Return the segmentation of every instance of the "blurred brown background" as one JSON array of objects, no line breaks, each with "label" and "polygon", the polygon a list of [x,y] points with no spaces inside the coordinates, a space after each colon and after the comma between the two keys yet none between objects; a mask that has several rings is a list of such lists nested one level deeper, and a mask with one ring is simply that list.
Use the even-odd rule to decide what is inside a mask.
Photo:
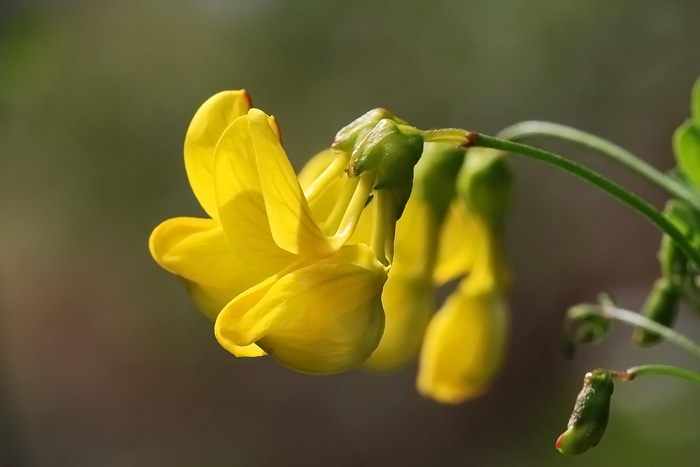
[{"label": "blurred brown background", "polygon": [[[659,270],[654,257],[660,234],[637,215],[588,186],[550,168],[515,156],[519,194],[509,228],[509,248],[516,277],[512,298],[513,338],[506,369],[487,396],[453,408],[422,399],[414,390],[415,365],[385,376],[358,370],[327,378],[294,374],[267,359],[235,359],[216,344],[210,323],[194,309],[180,283],[155,265],[147,251],[147,238],[154,226],[168,217],[203,214],[187,184],[181,146],[192,114],[207,97],[223,89],[247,88],[257,106],[279,118],[287,149],[296,167],[331,142],[336,130],[370,108],[384,106],[421,128],[456,126],[492,132],[522,119],[545,119],[572,125],[611,139],[665,170],[673,165],[668,138],[688,113],[689,88],[700,72],[700,3],[695,0],[657,2],[633,0],[572,2],[555,0],[354,2],[320,1],[155,0],[114,2],[5,0],[0,6],[0,466],[462,466],[694,465],[700,455],[699,390],[681,382],[652,378],[616,388],[609,431],[599,447],[579,459],[557,454],[553,442],[565,426],[584,372],[598,366],[621,369],[640,363],[673,362],[697,368],[682,352],[666,344],[645,352],[628,344],[629,328],[620,325],[603,345],[585,348],[572,363],[559,354],[561,320],[566,307],[608,290],[629,308],[638,308]],[[540,140],[540,144],[597,167],[661,206],[663,195],[634,177],[577,149]],[[697,318],[686,311],[679,325],[688,335],[700,337]]]}]

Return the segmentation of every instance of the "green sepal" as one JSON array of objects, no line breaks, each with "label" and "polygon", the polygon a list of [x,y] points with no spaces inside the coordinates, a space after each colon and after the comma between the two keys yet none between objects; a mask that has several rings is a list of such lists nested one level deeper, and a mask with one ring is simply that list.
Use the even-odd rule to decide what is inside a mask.
[{"label": "green sepal", "polygon": [[679,167],[687,179],[692,182],[695,188],[700,187],[700,127],[689,120],[688,120],[677,129],[673,136],[673,148],[677,163]]},{"label": "green sepal", "polygon": [[456,181],[459,170],[463,163],[466,150],[450,144],[440,143],[425,143],[421,158],[415,167],[413,189],[424,201],[430,205],[439,221],[443,219],[450,205],[456,194]]},{"label": "green sepal", "polygon": [[[662,277],[656,281],[642,308],[640,314],[653,321],[664,326],[669,327],[673,325],[678,314],[680,297],[678,288],[666,277]],[[648,347],[654,345],[662,340],[662,336],[656,333],[641,328],[637,328],[633,335],[633,342],[637,345],[643,347]]]},{"label": "green sepal", "polygon": [[603,369],[598,369],[586,374],[584,378],[583,387],[576,400],[575,405],[567,426],[567,430],[558,437],[556,447],[562,454],[573,455],[581,454],[599,443],[606,430],[609,418],[610,403],[614,388],[614,384],[610,372]]},{"label": "green sepal", "polygon": [[384,119],[389,119],[401,124],[407,123],[392,114],[387,109],[381,108],[377,108],[369,111],[341,129],[336,135],[333,143],[331,147],[334,149],[352,153],[356,147],[379,122]]},{"label": "green sepal", "polygon": [[511,201],[513,184],[513,174],[503,152],[482,148],[469,149],[457,179],[457,194],[474,214],[485,219],[497,230],[501,228]]},{"label": "green sepal", "polygon": [[372,129],[356,147],[351,156],[347,169],[348,176],[353,177],[376,168],[375,189],[387,190],[394,197],[398,211],[399,217],[410,195],[413,185],[414,167],[420,158],[423,150],[424,139],[421,131],[407,125],[398,124],[394,121],[389,119],[383,119]]}]

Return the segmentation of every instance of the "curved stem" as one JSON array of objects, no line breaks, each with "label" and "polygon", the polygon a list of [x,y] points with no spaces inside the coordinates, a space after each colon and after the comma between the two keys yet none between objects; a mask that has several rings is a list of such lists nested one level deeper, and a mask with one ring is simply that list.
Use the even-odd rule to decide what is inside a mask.
[{"label": "curved stem", "polygon": [[662,325],[635,312],[612,306],[602,306],[598,308],[602,316],[620,321],[646,330],[660,335],[670,342],[673,343],[700,358],[700,346],[684,335],[668,327]]},{"label": "curved stem", "polygon": [[694,372],[686,369],[674,366],[661,364],[648,364],[630,368],[623,372],[611,372],[612,376],[619,381],[631,381],[640,376],[655,375],[659,375],[675,377],[681,379],[700,385],[700,374]]},{"label": "curved stem", "polygon": [[599,137],[583,131],[563,125],[549,122],[537,121],[526,121],[507,127],[498,134],[499,139],[516,140],[531,136],[546,136],[556,138],[577,144],[592,150],[625,167],[659,187],[675,197],[685,200],[700,209],[700,198],[698,194],[672,179],[625,149]]},{"label": "curved stem", "polygon": [[653,206],[641,198],[628,191],[619,185],[594,171],[556,154],[523,144],[511,141],[504,140],[473,132],[469,136],[469,145],[486,147],[519,154],[533,158],[557,167],[581,178],[606,192],[644,216],[675,241],[678,246],[692,261],[696,266],[700,267],[700,252],[692,247],[681,232],[671,223]]}]

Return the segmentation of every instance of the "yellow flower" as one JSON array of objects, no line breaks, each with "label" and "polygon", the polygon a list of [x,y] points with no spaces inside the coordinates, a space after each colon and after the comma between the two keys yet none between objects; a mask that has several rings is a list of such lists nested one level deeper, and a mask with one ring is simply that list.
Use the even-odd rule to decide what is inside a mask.
[{"label": "yellow flower", "polygon": [[[469,150],[457,180],[459,208],[467,214],[458,222],[444,227],[452,229],[462,224],[461,243],[469,245],[470,250],[462,259],[449,262],[435,272],[445,278],[463,269],[471,268],[470,274],[462,280],[458,288],[446,301],[429,323],[421,351],[417,386],[420,393],[444,403],[459,403],[477,396],[487,390],[501,366],[507,343],[509,320],[506,292],[509,274],[503,257],[501,231],[511,191],[511,175],[503,155],[491,150]],[[448,230],[450,240],[444,242],[440,247],[449,253],[457,231]]]},{"label": "yellow flower", "polygon": [[407,363],[417,355],[428,323],[434,311],[435,287],[463,275],[471,267],[473,246],[465,239],[468,235],[470,221],[465,210],[454,200],[456,172],[464,158],[464,151],[449,145],[430,143],[425,146],[423,156],[415,167],[413,188],[403,213],[396,225],[395,254],[382,297],[386,318],[385,331],[378,347],[364,365],[370,369],[383,371],[395,369]]},{"label": "yellow flower", "polygon": [[332,373],[360,364],[377,345],[383,326],[383,314],[378,296],[386,278],[385,269],[366,245],[345,246],[352,234],[372,187],[372,180],[365,177],[350,186],[347,209],[325,226],[318,222],[318,211],[327,205],[319,201],[328,184],[322,183],[307,187],[315,202],[309,202],[281,145],[274,120],[258,109],[250,109],[250,100],[244,91],[230,91],[213,96],[196,113],[188,131],[185,144],[186,168],[194,193],[211,219],[177,218],[166,221],[155,229],[150,239],[150,250],[155,260],[163,267],[181,277],[198,307],[214,321],[217,338],[225,348],[238,356],[258,356],[267,353],[287,366],[310,373]]},{"label": "yellow flower", "polygon": [[373,370],[391,370],[408,362],[416,355],[422,341],[424,332],[434,308],[434,288],[431,281],[432,267],[428,250],[436,248],[435,236],[431,234],[431,229],[437,229],[438,223],[434,213],[425,202],[419,199],[414,190],[409,199],[403,214],[397,223],[394,258],[382,296],[386,319],[384,334],[377,348],[364,365]]},{"label": "yellow flower", "polygon": [[477,249],[477,259],[471,274],[462,280],[458,288],[446,301],[429,323],[421,351],[417,387],[420,393],[444,403],[459,403],[478,396],[486,391],[499,370],[506,350],[509,324],[508,306],[503,284],[505,269],[491,242],[487,229],[477,228],[476,245]]}]

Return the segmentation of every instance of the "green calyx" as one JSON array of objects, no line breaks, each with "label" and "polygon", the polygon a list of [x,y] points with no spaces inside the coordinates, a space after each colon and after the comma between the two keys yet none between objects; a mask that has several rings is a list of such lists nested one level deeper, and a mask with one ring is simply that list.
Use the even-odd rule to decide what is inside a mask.
[{"label": "green calyx", "polygon": [[444,218],[449,207],[456,194],[456,181],[459,170],[463,163],[465,155],[465,149],[450,144],[440,143],[425,143],[420,161],[415,165],[413,190],[431,207],[440,221]]},{"label": "green calyx", "polygon": [[485,219],[497,229],[501,228],[511,200],[513,184],[513,174],[503,152],[488,149],[475,148],[467,150],[467,155],[462,166],[457,179],[457,193],[473,213]]},{"label": "green calyx", "polygon": [[349,153],[352,153],[356,147],[379,122],[384,119],[388,119],[400,124],[406,124],[406,122],[396,117],[386,109],[382,108],[377,108],[369,111],[341,129],[336,135],[331,148]]},{"label": "green calyx", "polygon": [[565,432],[557,440],[556,447],[561,453],[569,455],[581,454],[599,443],[607,427],[609,416],[610,402],[614,387],[612,377],[609,371],[603,369],[599,369],[585,374],[583,388],[577,397],[576,402]]},{"label": "green calyx", "polygon": [[421,131],[408,125],[398,124],[393,120],[384,118],[378,122],[356,146],[352,153],[347,169],[348,176],[353,177],[371,170],[376,170],[375,189],[380,190],[387,190],[394,197],[399,216],[410,195],[413,183],[414,167],[420,158],[423,148],[424,139]]}]

